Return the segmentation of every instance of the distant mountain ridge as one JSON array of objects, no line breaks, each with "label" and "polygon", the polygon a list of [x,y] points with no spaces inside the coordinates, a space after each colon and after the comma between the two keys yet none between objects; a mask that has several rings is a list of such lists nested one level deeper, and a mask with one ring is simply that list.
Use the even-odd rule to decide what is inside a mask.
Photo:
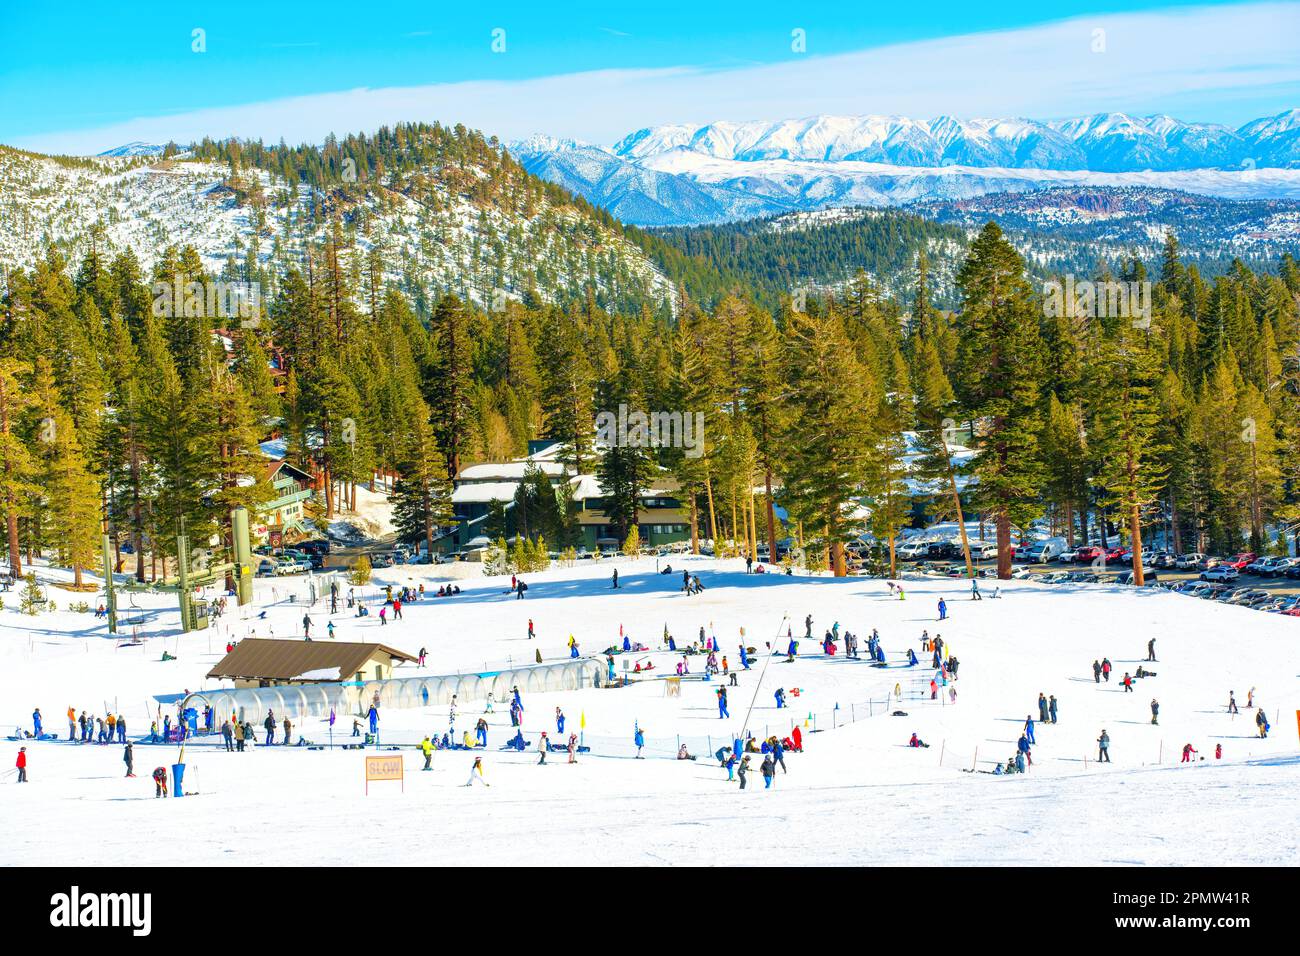
[{"label": "distant mountain ridge", "polygon": [[1114,112],[1048,122],[1022,119],[959,119],[943,116],[926,122],[898,116],[818,117],[784,121],[666,125],[639,129],[609,147],[542,136],[516,142],[508,147],[527,169],[588,199],[624,221],[645,226],[703,224],[847,205],[889,206],[934,199],[960,199],[996,192],[1016,192],[1057,186],[1144,187],[1185,190],[1229,198],[1300,198],[1300,108],[1232,127],[1184,122],[1165,115],[1136,117]]}]

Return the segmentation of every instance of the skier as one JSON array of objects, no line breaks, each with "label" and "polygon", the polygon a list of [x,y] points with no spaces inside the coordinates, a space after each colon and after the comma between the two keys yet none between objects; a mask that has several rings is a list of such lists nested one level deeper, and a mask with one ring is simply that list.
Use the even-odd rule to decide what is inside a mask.
[{"label": "skier", "polygon": [[33,735],[35,739],[40,739],[42,732],[42,720],[39,706],[34,711],[32,716],[34,728],[34,733]]},{"label": "skier", "polygon": [[485,748],[487,747],[487,738],[488,724],[484,718],[479,718],[475,728],[478,745]]},{"label": "skier", "polygon": [[760,768],[765,782],[765,789],[770,789],[774,781],[774,764],[771,755],[769,754],[764,757]]},{"label": "skier", "polygon": [[377,729],[379,718],[376,706],[373,703],[369,709],[368,716],[370,729],[370,733],[377,736]]},{"label": "skier", "polygon": [[133,770],[133,745],[128,742],[124,748],[123,759],[126,766],[126,778],[131,778],[135,777]]},{"label": "skier", "polygon": [[645,744],[645,739],[643,730],[637,725],[634,734],[634,743],[637,749],[637,753],[634,759],[644,759],[640,753]]},{"label": "skier", "polygon": [[16,781],[19,783],[28,782],[27,773],[27,764],[26,749],[24,745],[19,750],[16,761],[16,767],[18,776]]},{"label": "skier", "polygon": [[1110,739],[1108,734],[1104,728],[1097,740],[1099,749],[1098,756],[1098,762],[1111,762],[1109,756],[1109,745]]},{"label": "skier", "polygon": [[1181,763],[1193,762],[1191,756],[1197,752],[1190,743],[1186,743],[1182,751],[1182,756]]},{"label": "skier", "polygon": [[565,717],[560,708],[557,705],[556,712],[556,720],[557,736],[561,736],[564,733]]},{"label": "skier", "polygon": [[166,771],[165,767],[159,766],[153,771],[152,776],[155,786],[155,794],[156,798],[164,797],[168,795]]},{"label": "skier", "polygon": [[736,772],[739,779],[739,789],[742,790],[746,788],[746,777],[749,771],[750,763],[750,756],[746,754],[740,761],[739,765]]},{"label": "skier", "polygon": [[1034,723],[1031,715],[1027,715],[1024,731],[1029,743],[1037,745],[1034,735]]},{"label": "skier", "polygon": [[1150,705],[1151,711],[1151,725],[1158,725],[1158,721],[1159,705],[1157,700],[1153,698]]},{"label": "skier", "polygon": [[743,669],[747,670],[751,668],[747,658],[746,650],[742,642],[739,648],[740,661],[742,661]]},{"label": "skier", "polygon": [[1234,692],[1230,690],[1229,695],[1229,699],[1227,711],[1230,714],[1238,714],[1239,712],[1235,699]]},{"label": "skier", "polygon": [[785,706],[785,692],[783,688],[778,688],[775,692],[774,696],[777,709],[783,709]]},{"label": "skier", "polygon": [[774,735],[771,739],[772,749],[772,758],[775,763],[779,763],[784,773],[788,774],[788,770],[784,762],[784,748],[778,738]]},{"label": "skier", "polygon": [[73,741],[76,736],[76,717],[74,708],[70,705],[68,709],[67,714],[69,725],[69,741]]},{"label": "skier", "polygon": [[947,607],[943,598],[939,598],[938,605],[939,620],[941,621],[946,620],[946,613]]},{"label": "skier", "polygon": [[568,763],[572,764],[576,763],[577,734],[570,733],[567,744],[568,759]]},{"label": "skier", "polygon": [[486,786],[490,786],[485,779],[483,766],[481,757],[475,757],[467,782],[464,786],[471,787],[476,782]]}]

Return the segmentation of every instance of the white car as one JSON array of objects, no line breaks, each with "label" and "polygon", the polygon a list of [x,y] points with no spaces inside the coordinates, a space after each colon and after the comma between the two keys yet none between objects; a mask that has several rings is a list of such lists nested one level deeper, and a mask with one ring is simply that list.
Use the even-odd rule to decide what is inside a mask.
[{"label": "white car", "polygon": [[928,556],[929,546],[925,543],[916,543],[908,542],[897,548],[895,554],[897,558],[904,560],[916,560]]},{"label": "white car", "polygon": [[1202,553],[1192,552],[1179,555],[1175,562],[1175,567],[1180,570],[1186,570],[1195,569],[1200,562],[1204,560],[1206,556]]},{"label": "white car", "polygon": [[1078,548],[1073,548],[1063,552],[1057,556],[1055,560],[1059,563],[1073,563],[1076,561],[1078,553]]},{"label": "white car", "polygon": [[1200,574],[1200,580],[1208,582],[1228,582],[1237,580],[1239,576],[1239,572],[1230,565],[1224,564],[1220,564],[1208,569]]}]

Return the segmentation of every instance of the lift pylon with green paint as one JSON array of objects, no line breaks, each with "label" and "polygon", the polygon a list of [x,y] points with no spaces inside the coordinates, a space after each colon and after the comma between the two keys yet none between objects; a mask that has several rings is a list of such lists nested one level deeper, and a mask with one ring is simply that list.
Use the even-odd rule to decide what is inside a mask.
[{"label": "lift pylon with green paint", "polygon": [[[177,537],[177,552],[178,575],[175,581],[155,582],[143,590],[177,591],[183,632],[207,628],[209,620],[207,613],[208,601],[194,598],[193,589],[211,584],[230,573],[235,578],[237,601],[240,606],[251,603],[253,596],[253,568],[247,509],[238,507],[232,510],[231,524],[235,561],[212,564],[199,573],[191,573],[189,565],[189,540],[183,524]],[[104,537],[104,568],[109,594],[110,632],[115,631],[115,604],[108,539]],[[139,589],[138,585],[127,585]]]}]

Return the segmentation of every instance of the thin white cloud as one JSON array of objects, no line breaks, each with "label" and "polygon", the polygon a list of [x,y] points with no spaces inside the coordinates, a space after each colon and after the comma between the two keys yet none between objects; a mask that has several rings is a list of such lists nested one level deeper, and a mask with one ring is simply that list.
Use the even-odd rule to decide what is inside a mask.
[{"label": "thin white cloud", "polygon": [[129,141],[187,141],[209,135],[319,142],[326,133],[368,130],[407,119],[463,123],[508,140],[537,133],[611,143],[634,128],[659,124],[800,117],[817,113],[1056,117],[1101,111],[1166,112],[1184,119],[1239,121],[1300,103],[1300,3],[1260,3],[1081,17],[1033,27],[897,44],[844,54],[817,56],[817,33],[808,35],[808,53],[777,64],[740,67],[676,66],[660,69],[612,69],[513,81],[480,80],[411,87],[363,88],[196,111],[178,116],[140,118],[106,127],[27,137],[19,146],[51,152],[91,152]]}]

